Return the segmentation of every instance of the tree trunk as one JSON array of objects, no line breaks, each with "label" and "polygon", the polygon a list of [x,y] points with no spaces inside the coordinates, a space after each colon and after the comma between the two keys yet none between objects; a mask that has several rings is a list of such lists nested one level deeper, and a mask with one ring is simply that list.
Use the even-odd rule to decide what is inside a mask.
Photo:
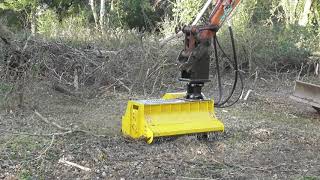
[{"label": "tree trunk", "polygon": [[98,17],[95,4],[95,0],[89,0],[89,4],[91,7],[91,8],[93,15],[96,27],[97,29],[98,27]]},{"label": "tree trunk", "polygon": [[104,31],[105,15],[105,2],[106,4],[105,0],[101,0],[100,9],[100,26],[102,34]]},{"label": "tree trunk", "polygon": [[30,20],[31,28],[31,32],[33,36],[36,34],[37,30],[37,23],[36,10],[33,8],[32,7]]},{"label": "tree trunk", "polygon": [[310,13],[312,2],[312,0],[306,0],[305,3],[304,10],[299,20],[298,24],[301,26],[306,26],[308,23],[308,14]]},{"label": "tree trunk", "polygon": [[111,0],[111,5],[110,10],[111,12],[114,11],[114,5],[115,7],[114,2],[114,0]]},{"label": "tree trunk", "polygon": [[11,44],[12,36],[13,36],[12,32],[8,30],[8,29],[5,25],[1,24],[0,25],[0,38],[5,44],[9,45]]},{"label": "tree trunk", "polygon": [[299,1],[297,0],[292,0],[290,6],[291,10],[292,8],[291,17],[291,24],[294,24],[298,22],[296,21],[300,18],[296,16],[297,12],[297,9]]}]

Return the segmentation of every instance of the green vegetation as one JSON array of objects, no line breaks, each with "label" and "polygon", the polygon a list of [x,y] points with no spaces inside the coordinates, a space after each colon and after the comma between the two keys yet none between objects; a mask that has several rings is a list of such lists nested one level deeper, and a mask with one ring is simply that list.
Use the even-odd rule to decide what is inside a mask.
[{"label": "green vegetation", "polygon": [[23,169],[19,174],[19,179],[24,180],[32,180],[33,179],[31,173],[27,170]]},{"label": "green vegetation", "polygon": [[4,103],[3,100],[4,102],[5,95],[11,91],[12,87],[9,85],[5,83],[0,82],[0,105]]},{"label": "green vegetation", "polygon": [[307,176],[300,179],[303,180],[319,180],[320,178],[320,177],[315,177]]},{"label": "green vegetation", "polygon": [[44,138],[35,137],[25,136],[17,136],[9,141],[4,148],[10,149],[13,152],[10,154],[10,158],[15,160],[19,160],[26,161],[31,159],[29,158],[36,155],[32,154],[38,150],[40,154],[40,152],[43,147],[43,143],[48,141]]},{"label": "green vegetation", "polygon": [[11,90],[11,86],[5,83],[2,83],[1,81],[0,86],[0,92],[1,94],[6,93]]},{"label": "green vegetation", "polygon": [[[145,0],[123,0],[113,1],[105,1],[105,5],[104,9],[106,18],[104,24],[109,28],[124,28],[128,29],[137,28],[141,30],[155,30],[164,23],[164,20],[169,21],[175,25],[185,25],[190,23],[197,14],[199,10],[203,5],[205,1],[201,0],[196,1],[188,0],[163,1],[163,0],[153,2]],[[284,26],[288,29],[293,28],[288,25],[295,25],[299,24],[303,26],[310,26],[307,28],[314,28],[315,31],[319,31],[318,27],[320,18],[319,13],[320,9],[320,5],[318,1],[306,0],[295,0],[291,1],[281,0],[266,1],[260,0],[243,0],[235,18],[234,23],[237,27],[241,27],[246,29],[250,26],[254,25],[274,27],[279,26]],[[101,1],[93,0],[88,0],[84,1],[78,0],[55,0],[51,1],[47,0],[2,0],[0,3],[1,14],[6,16],[9,25],[15,25],[17,19],[23,20],[28,19],[30,24],[33,15],[41,23],[46,20],[50,23],[62,25],[64,21],[67,22],[69,18],[77,17],[87,23],[82,25],[92,25],[95,23],[94,14],[100,14]],[[312,2],[311,7],[304,7],[308,1]],[[303,23],[302,20],[304,15],[307,15],[307,21]],[[90,6],[93,1],[94,12]],[[15,19],[11,16],[15,14]],[[24,24],[28,28],[28,24]],[[58,21],[52,21],[53,19]]]},{"label": "green vegetation", "polygon": [[[190,0],[158,1],[136,0],[103,1],[99,0],[52,0],[1,0],[0,5],[1,21],[9,26],[12,31],[18,32],[26,29],[39,36],[52,39],[62,39],[75,45],[85,46],[92,43],[112,49],[117,49],[141,41],[153,41],[172,34],[184,25],[191,23],[205,2],[205,0],[194,1]],[[242,69],[251,72],[257,69],[268,70],[285,66],[284,70],[289,69],[299,69],[302,63],[307,64],[315,63],[307,59],[312,54],[320,51],[320,2],[313,0],[274,0],[270,1],[256,0],[242,0],[232,20],[236,35],[238,51],[241,62],[248,64]],[[222,44],[230,51],[229,37],[225,27],[219,34]],[[202,18],[203,24],[209,15],[209,10]]]}]

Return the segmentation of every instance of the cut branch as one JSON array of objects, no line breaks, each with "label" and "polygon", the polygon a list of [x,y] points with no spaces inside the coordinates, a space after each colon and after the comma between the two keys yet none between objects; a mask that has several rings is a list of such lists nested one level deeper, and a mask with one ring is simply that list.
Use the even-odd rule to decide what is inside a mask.
[{"label": "cut branch", "polygon": [[90,172],[92,170],[90,168],[82,166],[78,164],[68,161],[63,158],[61,158],[60,160],[59,158],[59,163],[63,163],[61,164],[72,166],[80,169],[86,171]]},{"label": "cut branch", "polygon": [[50,122],[48,119],[43,116],[36,110],[34,110],[34,113],[44,122],[48,124],[50,124],[57,128],[57,129],[65,131],[70,131],[71,129],[63,127],[58,124],[54,122]]}]

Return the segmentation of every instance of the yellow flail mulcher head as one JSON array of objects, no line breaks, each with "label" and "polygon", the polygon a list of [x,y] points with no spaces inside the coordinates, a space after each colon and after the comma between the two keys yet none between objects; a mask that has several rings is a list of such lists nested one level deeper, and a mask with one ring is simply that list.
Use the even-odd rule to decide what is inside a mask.
[{"label": "yellow flail mulcher head", "polygon": [[199,133],[220,132],[224,132],[224,125],[215,117],[214,110],[214,101],[209,99],[199,100],[190,100],[183,98],[186,93],[168,93],[161,99],[129,101],[127,107],[125,114],[122,118],[122,131],[124,135],[136,139],[145,139],[149,144],[153,142],[154,138],[159,137],[170,136]]}]

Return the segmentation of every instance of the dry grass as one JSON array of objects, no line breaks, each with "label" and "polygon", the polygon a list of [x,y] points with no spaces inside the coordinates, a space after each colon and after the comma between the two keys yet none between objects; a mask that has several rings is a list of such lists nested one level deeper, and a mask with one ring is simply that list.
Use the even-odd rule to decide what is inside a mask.
[{"label": "dry grass", "polygon": [[[256,92],[250,96],[249,100],[241,102],[232,108],[216,110],[218,117],[226,124],[226,132],[217,138],[206,141],[199,141],[193,136],[184,136],[148,145],[144,142],[130,140],[122,137],[119,131],[120,127],[120,120],[125,108],[127,100],[131,98],[139,98],[120,93],[115,97],[110,91],[101,97],[83,102],[76,101],[69,96],[56,92],[49,87],[39,88],[35,100],[39,102],[40,113],[51,121],[66,127],[80,128],[92,132],[94,136],[87,133],[79,132],[55,137],[53,142],[51,136],[34,136],[38,134],[48,134],[62,131],[49,123],[45,123],[31,111],[26,111],[18,116],[14,114],[6,114],[2,112],[0,125],[1,133],[0,173],[2,177],[38,178],[54,178],[59,177],[63,179],[77,178],[86,179],[98,178],[118,179],[122,178],[129,179],[190,179],[194,178],[225,179],[252,179],[259,178],[294,179],[315,178],[319,177],[319,164],[320,160],[318,156],[320,135],[318,129],[320,125],[319,116],[312,109],[287,100],[287,93],[290,93],[291,87],[284,85],[276,87],[263,87],[264,81],[258,81]],[[93,170],[88,172],[59,163],[60,158],[79,164]],[[283,83],[279,81],[272,81],[276,86]]]},{"label": "dry grass", "polygon": [[[312,109],[288,100],[288,95],[292,90],[292,81],[288,79],[296,77],[285,73],[283,80],[277,73],[257,80],[254,91],[247,101],[243,101],[229,109],[217,109],[217,115],[226,124],[226,131],[222,136],[206,141],[199,141],[193,136],[183,136],[151,145],[126,139],[119,132],[122,116],[128,99],[147,98],[154,96],[159,97],[162,92],[169,91],[183,87],[175,81],[177,68],[174,61],[177,50],[169,47],[160,49],[156,42],[146,42],[109,52],[107,47],[73,46],[58,42],[50,42],[32,38],[27,41],[16,42],[18,47],[24,47],[22,52],[6,49],[4,59],[14,62],[23,60],[18,67],[9,71],[2,71],[8,67],[7,63],[1,64],[1,76],[0,93],[6,103],[0,112],[0,178],[41,179],[49,179],[53,178],[70,179],[78,178],[85,179],[101,178],[106,179],[253,179],[262,178],[287,179],[319,179],[320,160],[318,155],[320,135],[318,130],[320,125],[319,117]],[[92,169],[90,173],[59,163],[61,158]],[[18,109],[19,93],[23,95],[23,106]],[[70,130],[81,130],[67,133],[53,123]],[[42,120],[34,112],[35,108],[47,121]],[[253,77],[249,77],[247,87],[254,87],[250,84]],[[17,82],[24,85],[19,91]],[[212,95],[211,89],[207,89],[208,94]]]}]

